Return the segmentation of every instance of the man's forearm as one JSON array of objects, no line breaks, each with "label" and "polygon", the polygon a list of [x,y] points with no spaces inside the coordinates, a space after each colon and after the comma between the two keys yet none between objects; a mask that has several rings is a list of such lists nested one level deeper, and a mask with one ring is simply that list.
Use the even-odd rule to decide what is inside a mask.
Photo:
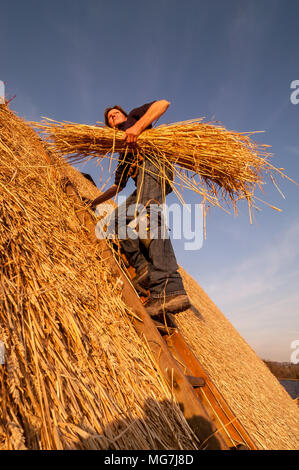
[{"label": "man's forearm", "polygon": [[168,108],[170,104],[168,101],[164,100],[159,100],[152,104],[146,113],[136,122],[135,126],[137,126],[141,134],[148,126],[158,119],[165,113]]},{"label": "man's forearm", "polygon": [[112,185],[111,187],[102,194],[95,199],[94,200],[92,203],[92,207],[94,207],[110,199],[116,195],[118,191],[118,186],[116,185]]}]

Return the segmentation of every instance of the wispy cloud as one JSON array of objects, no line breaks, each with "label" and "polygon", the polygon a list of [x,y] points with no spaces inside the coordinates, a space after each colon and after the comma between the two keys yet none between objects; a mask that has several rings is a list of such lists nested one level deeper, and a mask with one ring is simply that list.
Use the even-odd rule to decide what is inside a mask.
[{"label": "wispy cloud", "polygon": [[299,146],[288,146],[287,145],[286,150],[292,154],[299,156]]},{"label": "wispy cloud", "polygon": [[269,351],[266,345],[267,341],[272,344],[271,351],[281,355],[281,360],[288,360],[290,342],[295,339],[298,328],[299,306],[299,294],[298,290],[299,278],[299,220],[296,220],[289,228],[278,234],[254,257],[246,258],[242,261],[218,272],[212,283],[204,286],[206,291],[238,330],[258,353],[266,355]]},{"label": "wispy cloud", "polygon": [[[299,270],[295,261],[299,254],[299,247],[298,243],[299,235],[299,221],[297,221],[283,233],[276,235],[270,243],[260,252],[254,257],[246,258],[241,262],[222,271],[218,277],[219,281],[216,281],[208,286],[208,291],[214,296],[221,291],[221,303],[227,305],[237,304],[241,301],[250,298],[254,298],[269,291],[277,290],[283,284],[288,282],[293,275],[293,272],[298,273]],[[221,282],[221,288],[218,287]]]}]

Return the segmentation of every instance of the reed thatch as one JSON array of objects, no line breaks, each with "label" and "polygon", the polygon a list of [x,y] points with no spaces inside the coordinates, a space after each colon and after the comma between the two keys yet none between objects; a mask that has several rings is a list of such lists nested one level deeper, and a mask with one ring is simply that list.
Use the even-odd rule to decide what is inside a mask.
[{"label": "reed thatch", "polygon": [[[148,348],[138,337],[129,320],[128,311],[116,286],[112,284],[109,270],[100,258],[97,247],[92,243],[77,218],[73,205],[61,188],[61,179],[66,173],[61,168],[62,160],[50,158],[37,134],[3,104],[0,108],[0,212],[1,216],[0,255],[1,270],[0,313],[0,339],[5,345],[5,363],[0,366],[0,449],[196,449],[198,444],[159,372]],[[76,170],[69,169],[72,176],[77,174]]]},{"label": "reed thatch", "polygon": [[[185,339],[208,373],[217,387],[256,445],[258,449],[299,449],[299,411],[296,404],[263,362],[241,336],[198,284],[184,270],[180,268],[186,290],[192,302],[192,309],[176,316],[176,320]],[[74,181],[81,196],[93,199],[99,194],[96,188],[91,184],[74,168],[67,166],[68,176]]]},{"label": "reed thatch", "polygon": [[[192,304],[192,309],[176,316],[176,320],[183,335],[193,352],[197,357],[230,407],[259,449],[264,450],[283,449],[299,449],[299,412],[298,407],[280,383],[222,313],[198,284],[186,271],[180,268],[185,287]],[[99,194],[96,188],[81,176],[77,170],[67,166],[68,175],[76,184],[78,190],[83,197],[94,198]]]},{"label": "reed thatch", "polygon": [[[175,182],[169,181],[180,200],[182,200],[182,188],[186,188],[200,195],[203,203],[220,206],[225,202],[231,205],[237,215],[237,202],[244,199],[248,202],[250,218],[252,208],[258,208],[255,201],[261,201],[255,193],[258,187],[262,192],[267,175],[278,189],[274,176],[278,175],[292,180],[283,173],[281,168],[275,168],[270,162],[269,145],[260,144],[251,137],[258,132],[241,133],[228,130],[218,123],[206,122],[202,118],[193,120],[164,125],[145,131],[139,137],[134,148],[124,143],[124,132],[106,127],[101,123],[95,126],[86,125],[67,122],[58,122],[47,118],[41,123],[31,123],[46,136],[52,147],[73,163],[92,158],[114,158],[114,152],[124,153],[124,162],[128,154],[135,153],[137,163],[145,157],[151,160],[159,169],[162,174],[165,165],[171,165],[176,176]],[[280,209],[269,204],[274,209]]]},{"label": "reed thatch", "polygon": [[[268,368],[236,330],[198,284],[184,270],[180,268],[186,290],[192,302],[192,309],[176,316],[176,320],[185,339],[206,370],[213,381],[258,448],[271,450],[276,449],[299,449],[299,411],[296,404]],[[67,165],[68,176],[74,181],[81,196],[93,199],[99,194],[96,188],[81,176],[79,172]]]}]

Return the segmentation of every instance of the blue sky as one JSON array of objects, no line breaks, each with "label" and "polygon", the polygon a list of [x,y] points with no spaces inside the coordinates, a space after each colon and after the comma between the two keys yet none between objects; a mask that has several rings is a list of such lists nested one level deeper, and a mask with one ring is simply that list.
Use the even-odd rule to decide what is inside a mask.
[{"label": "blue sky", "polygon": [[[265,130],[257,139],[272,146],[273,165],[284,168],[290,177],[299,182],[299,141],[298,136],[299,106],[291,103],[291,81],[299,80],[298,25],[299,3],[289,0],[186,0],[118,1],[86,0],[16,1],[1,1],[0,28],[1,59],[0,80],[5,81],[8,96],[17,95],[10,107],[28,120],[40,120],[41,116],[90,124],[103,120],[103,110],[108,105],[119,104],[128,110],[155,99],[168,99],[172,104],[159,123],[180,121],[204,116],[221,121],[226,128],[238,131]],[[263,358],[289,361],[292,352],[291,342],[299,338],[299,243],[299,188],[286,180],[278,180],[279,187],[285,193],[285,200],[271,184],[267,184],[261,198],[281,208],[283,212],[279,213],[261,203],[261,212],[256,212],[254,224],[250,225],[246,204],[239,205],[239,216],[228,215],[219,209],[213,208],[207,219],[207,238],[199,251],[185,251],[183,240],[173,240],[178,262],[195,278],[257,353]],[[80,168],[92,175],[101,186],[99,170],[93,161]],[[198,197],[186,191],[184,195],[186,203],[201,203]],[[134,187],[132,182],[122,194],[129,194]],[[171,195],[168,202],[175,202],[175,197]],[[105,166],[104,181],[108,175]]]}]

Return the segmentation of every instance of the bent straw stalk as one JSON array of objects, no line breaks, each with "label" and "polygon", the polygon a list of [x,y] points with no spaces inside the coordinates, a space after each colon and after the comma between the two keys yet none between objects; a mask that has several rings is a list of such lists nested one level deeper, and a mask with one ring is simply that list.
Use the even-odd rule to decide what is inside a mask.
[{"label": "bent straw stalk", "polygon": [[[219,205],[222,200],[232,204],[236,214],[236,203],[242,199],[246,199],[250,208],[255,207],[254,203],[256,186],[262,190],[265,175],[275,173],[286,178],[281,169],[276,168],[268,162],[270,155],[267,150],[271,146],[256,143],[251,137],[259,132],[241,133],[230,131],[214,123],[203,123],[203,118],[165,125],[145,131],[139,136],[136,147],[132,150],[123,140],[124,133],[107,127],[102,124],[92,126],[67,122],[61,122],[45,119],[41,124],[31,123],[45,134],[52,147],[63,155],[71,162],[79,162],[86,159],[112,157],[115,152],[123,153],[126,162],[126,155],[135,153],[138,162],[145,157],[150,159],[161,169],[166,165],[171,165],[181,187],[187,188],[201,195],[204,203],[207,201],[213,205]],[[182,193],[170,182],[180,199]],[[274,209],[279,210],[275,206],[270,206]]]}]

